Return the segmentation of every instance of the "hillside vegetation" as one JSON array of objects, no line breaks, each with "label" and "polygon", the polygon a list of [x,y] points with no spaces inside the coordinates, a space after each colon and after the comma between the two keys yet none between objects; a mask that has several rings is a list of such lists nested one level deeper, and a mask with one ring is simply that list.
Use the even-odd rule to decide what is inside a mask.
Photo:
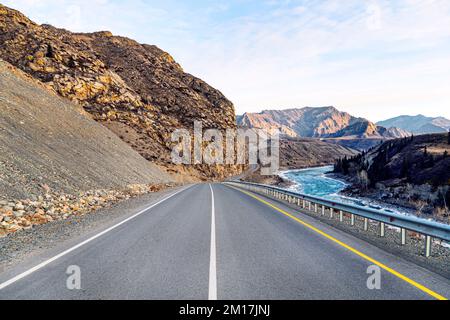
[{"label": "hillside vegetation", "polygon": [[352,189],[353,193],[368,195],[398,204],[410,206],[417,209],[419,213],[433,213],[440,216],[448,216],[450,204],[450,133],[448,134],[435,134],[416,136],[385,142],[369,151],[353,157],[338,160],[335,165],[335,172],[342,174],[355,184]]}]

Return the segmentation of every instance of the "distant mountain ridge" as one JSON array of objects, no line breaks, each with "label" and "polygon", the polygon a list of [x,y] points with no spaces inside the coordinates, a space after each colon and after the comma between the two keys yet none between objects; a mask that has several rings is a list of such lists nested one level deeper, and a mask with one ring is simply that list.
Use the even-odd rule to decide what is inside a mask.
[{"label": "distant mountain ridge", "polygon": [[401,129],[406,130],[414,134],[420,134],[439,133],[448,132],[450,129],[450,120],[443,117],[427,117],[423,115],[410,116],[408,115],[403,115],[397,117],[378,122],[377,124],[381,126],[388,127],[396,127]]},{"label": "distant mountain ridge", "polygon": [[405,137],[410,135],[410,133],[398,128],[386,128],[378,125],[366,119],[355,117],[345,112],[340,111],[333,106],[314,108],[310,107],[282,110],[266,110],[259,113],[247,113],[237,117],[237,124],[244,127],[265,129],[269,131],[281,130],[281,134],[291,137],[326,138],[352,138],[356,139],[369,138],[388,139]]}]

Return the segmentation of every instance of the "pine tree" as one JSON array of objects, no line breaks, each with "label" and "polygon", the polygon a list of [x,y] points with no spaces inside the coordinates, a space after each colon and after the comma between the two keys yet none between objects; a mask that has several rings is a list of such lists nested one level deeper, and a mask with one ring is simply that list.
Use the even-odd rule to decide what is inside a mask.
[{"label": "pine tree", "polygon": [[349,162],[347,156],[345,156],[342,163],[342,167],[343,173],[344,175],[348,175],[349,173]]},{"label": "pine tree", "polygon": [[405,157],[402,164],[401,173],[401,177],[403,178],[407,177],[409,169],[409,164],[406,157]]},{"label": "pine tree", "polygon": [[401,173],[401,177],[404,178],[409,182],[411,179],[410,173],[411,167],[411,155],[409,154],[407,154],[404,159],[402,164]]}]

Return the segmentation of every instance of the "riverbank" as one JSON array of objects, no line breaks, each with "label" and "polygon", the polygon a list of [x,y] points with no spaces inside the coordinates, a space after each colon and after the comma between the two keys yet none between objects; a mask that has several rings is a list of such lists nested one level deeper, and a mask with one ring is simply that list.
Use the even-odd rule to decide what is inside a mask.
[{"label": "riverbank", "polygon": [[397,213],[407,215],[418,216],[425,219],[431,219],[430,215],[421,214],[414,208],[403,206],[396,203],[391,203],[387,201],[383,201],[374,196],[362,195],[355,192],[352,182],[343,176],[332,173],[333,167],[331,166],[319,167],[294,170],[288,170],[280,172],[279,176],[284,180],[290,181],[291,183],[288,189],[294,191],[305,194],[343,202],[364,207],[369,207],[373,209],[383,210],[389,213]]},{"label": "riverbank", "polygon": [[[344,197],[360,199],[363,203],[375,204],[375,206],[381,207],[393,212],[411,215],[430,220],[450,224],[450,217],[431,213],[425,209],[425,203],[419,201],[415,202],[411,200],[410,201],[404,200],[404,195],[412,191],[404,187],[385,187],[381,189],[375,189],[364,191],[353,185],[353,180],[342,174],[331,173],[327,175],[329,178],[339,180],[347,184],[347,187],[340,191],[340,195]],[[414,188],[416,192],[421,192],[426,193],[430,186],[426,185],[427,186],[415,186]],[[403,196],[399,196],[400,193]]]}]

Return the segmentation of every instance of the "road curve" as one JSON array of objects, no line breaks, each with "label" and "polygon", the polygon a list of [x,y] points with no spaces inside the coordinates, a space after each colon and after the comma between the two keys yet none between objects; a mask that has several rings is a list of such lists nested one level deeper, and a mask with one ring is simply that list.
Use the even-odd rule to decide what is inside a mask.
[{"label": "road curve", "polygon": [[[106,230],[98,236],[76,247],[69,243],[64,252],[51,261],[33,261],[39,268],[24,270],[22,265],[0,275],[0,299],[361,299],[434,299],[432,292],[444,297],[450,297],[450,281],[440,276],[381,250],[354,237],[293,210],[278,202],[259,196],[270,203],[374,259],[394,269],[405,278],[420,283],[427,291],[414,286],[397,275],[381,270],[381,290],[367,288],[368,269],[373,263],[280,212],[246,193],[222,184],[198,184],[182,191],[112,228]],[[66,272],[69,266],[78,266],[81,273],[81,290],[69,290],[66,283],[69,276]]]}]

